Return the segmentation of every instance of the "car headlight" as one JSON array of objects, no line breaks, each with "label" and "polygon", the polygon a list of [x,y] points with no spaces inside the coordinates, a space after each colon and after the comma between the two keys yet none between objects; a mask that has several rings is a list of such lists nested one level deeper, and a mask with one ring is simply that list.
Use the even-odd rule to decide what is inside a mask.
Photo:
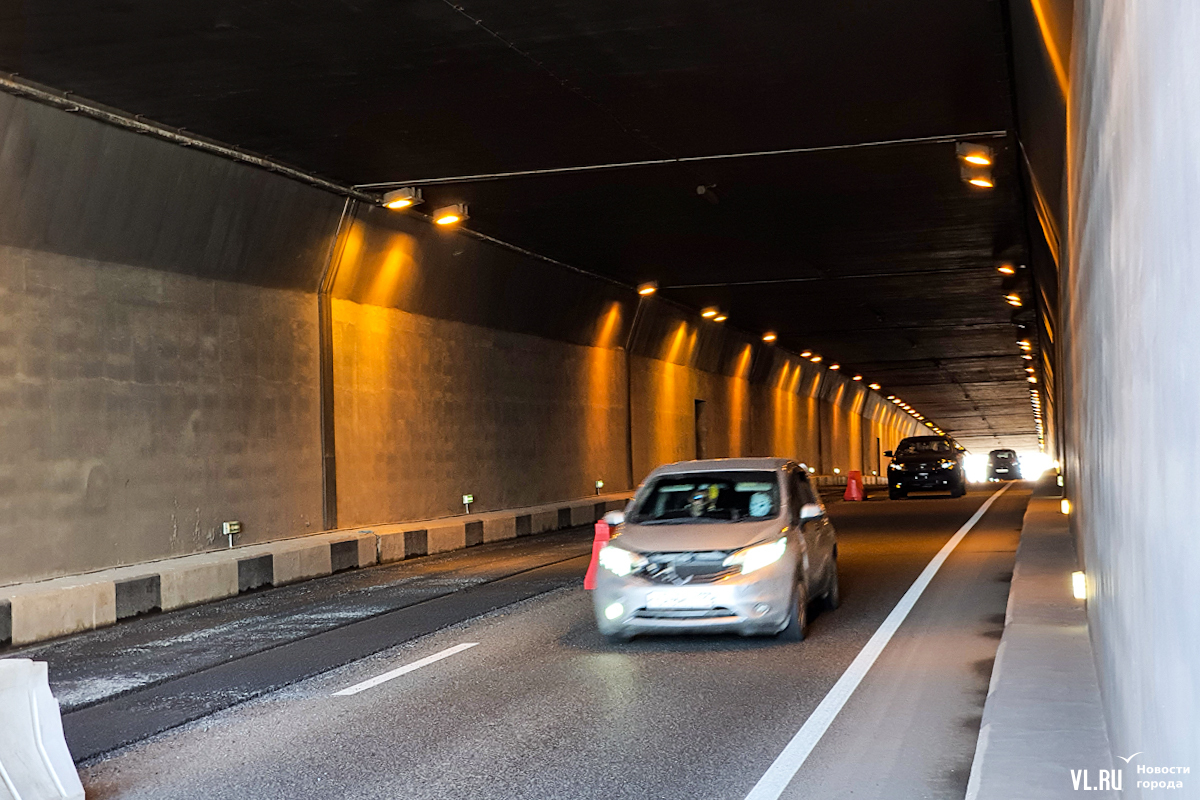
[{"label": "car headlight", "polygon": [[952,460],[942,460],[938,465],[943,469],[952,469],[957,466],[957,462]]},{"label": "car headlight", "polygon": [[890,470],[902,471],[904,468],[902,464],[892,463],[888,465]]},{"label": "car headlight", "polygon": [[645,565],[646,559],[641,555],[609,543],[600,550],[598,562],[600,566],[618,576],[626,576]]},{"label": "car headlight", "polygon": [[786,550],[787,538],[782,537],[776,541],[752,546],[736,552],[727,557],[723,562],[723,566],[741,566],[741,574],[747,574],[776,562],[781,559]]}]

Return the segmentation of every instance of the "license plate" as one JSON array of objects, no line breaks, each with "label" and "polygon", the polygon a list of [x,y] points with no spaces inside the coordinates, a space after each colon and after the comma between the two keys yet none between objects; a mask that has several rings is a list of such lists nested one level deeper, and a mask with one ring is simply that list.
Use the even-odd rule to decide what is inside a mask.
[{"label": "license plate", "polygon": [[648,592],[646,603],[647,609],[678,610],[710,609],[716,606],[716,598],[713,592],[682,589],[675,590],[657,590]]},{"label": "license plate", "polygon": [[995,470],[998,473],[1008,473],[1009,470],[1004,468],[999,468]]},{"label": "license plate", "polygon": [[918,478],[923,479],[928,479],[929,475],[928,473],[919,473]]}]

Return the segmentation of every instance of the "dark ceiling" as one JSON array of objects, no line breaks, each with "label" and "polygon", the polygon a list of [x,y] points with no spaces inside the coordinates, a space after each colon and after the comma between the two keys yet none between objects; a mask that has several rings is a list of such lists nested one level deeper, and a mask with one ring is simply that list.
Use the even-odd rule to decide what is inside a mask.
[{"label": "dark ceiling", "polygon": [[[1025,263],[1025,228],[1017,177],[1003,3],[998,0],[716,2],[712,0],[342,0],[270,0],[182,4],[143,0],[65,0],[57,4],[0,5],[0,70],[278,159],[345,184],[366,184],[931,137],[945,140],[491,180],[452,181],[425,187],[429,201],[469,201],[471,228],[570,264],[629,282],[656,279],[666,296],[693,307],[719,304],[738,328],[775,331],[790,350],[810,348],[883,384],[973,449],[1037,446],[1012,309],[1004,300],[998,259]],[[962,183],[952,140],[970,135],[997,148],[996,189],[981,190]]]}]

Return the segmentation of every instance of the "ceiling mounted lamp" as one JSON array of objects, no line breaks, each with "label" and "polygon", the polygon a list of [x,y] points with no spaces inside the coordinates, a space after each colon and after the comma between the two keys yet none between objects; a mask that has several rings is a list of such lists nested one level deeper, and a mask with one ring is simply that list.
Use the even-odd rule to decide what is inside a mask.
[{"label": "ceiling mounted lamp", "polygon": [[720,313],[713,318],[713,322],[720,323],[726,321],[728,318],[727,314]]},{"label": "ceiling mounted lamp", "polygon": [[717,316],[721,312],[715,307],[705,307],[701,312],[701,316],[706,319],[711,319]]},{"label": "ceiling mounted lamp", "polygon": [[1026,373],[1031,373],[1031,374],[1035,372],[1035,368],[1031,366],[1029,366],[1025,368]]},{"label": "ceiling mounted lamp", "polygon": [[1032,347],[1031,343],[1027,340],[1021,340],[1017,342],[1019,347],[1023,350],[1027,352],[1031,351]]},{"label": "ceiling mounted lamp", "polygon": [[1031,375],[1027,378],[1028,382],[1033,383],[1037,383],[1037,379],[1036,377]]},{"label": "ceiling mounted lamp", "polygon": [[764,342],[771,343],[777,341],[777,334],[774,332],[768,332],[763,334],[762,339]]},{"label": "ceiling mounted lamp", "polygon": [[637,289],[637,293],[641,296],[645,297],[650,296],[656,293],[658,289],[658,286],[656,282],[650,281],[652,282],[645,282],[638,285]]},{"label": "ceiling mounted lamp", "polygon": [[856,375],[852,377],[852,381],[860,382],[863,380],[863,376],[859,375]]},{"label": "ceiling mounted lamp", "polygon": [[997,269],[1000,273],[1007,275],[1015,275],[1015,268],[1010,264],[1006,263],[998,266]]},{"label": "ceiling mounted lamp", "polygon": [[467,206],[463,203],[458,203],[440,208],[434,211],[432,218],[433,222],[440,226],[449,226],[458,224],[464,221],[468,218]]},{"label": "ceiling mounted lamp", "polygon": [[994,149],[984,145],[964,142],[956,144],[956,153],[959,159],[965,163],[975,166],[992,166],[994,159]]},{"label": "ceiling mounted lamp", "polygon": [[806,351],[801,352],[800,356],[803,358],[808,358],[812,356],[812,352],[808,350],[804,350]]},{"label": "ceiling mounted lamp", "polygon": [[877,383],[872,383],[868,386],[873,390],[878,391],[881,389],[881,385]]},{"label": "ceiling mounted lamp", "polygon": [[1022,359],[1027,360],[1033,360],[1033,356],[1031,354],[1027,353],[1022,355]]},{"label": "ceiling mounted lamp", "polygon": [[408,208],[423,203],[423,197],[421,189],[412,187],[404,187],[384,193],[380,201],[385,208],[396,210]]},{"label": "ceiling mounted lamp", "polygon": [[1017,293],[1011,293],[1005,296],[1006,301],[1011,305],[1015,307],[1020,307],[1023,305],[1022,301],[1020,297]]},{"label": "ceiling mounted lamp", "polygon": [[820,363],[822,360],[822,356],[818,355],[813,355],[809,360],[813,363]]},{"label": "ceiling mounted lamp", "polygon": [[836,370],[840,370],[840,365],[835,363],[833,364],[828,365],[828,369],[836,371]]}]

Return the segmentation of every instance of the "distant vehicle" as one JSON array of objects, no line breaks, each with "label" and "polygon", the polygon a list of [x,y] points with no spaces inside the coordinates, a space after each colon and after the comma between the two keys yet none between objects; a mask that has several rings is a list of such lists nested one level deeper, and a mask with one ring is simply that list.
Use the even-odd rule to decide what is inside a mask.
[{"label": "distant vehicle", "polygon": [[997,449],[990,452],[988,458],[988,468],[987,477],[989,481],[1018,480],[1022,477],[1018,458],[1016,452],[1011,449]]},{"label": "distant vehicle", "polygon": [[820,597],[831,610],[840,604],[836,533],[803,467],[788,460],[761,458],[683,462],[659,467],[647,477],[624,512],[610,512],[605,519],[617,527],[611,541],[600,552],[593,602],[598,629],[609,640],[626,640],[641,633],[734,632],[744,635],[778,635],[793,642],[804,639],[810,601]]},{"label": "distant vehicle", "polygon": [[966,478],[961,451],[949,438],[938,436],[904,438],[894,451],[885,451],[884,455],[893,459],[887,470],[889,498],[894,500],[906,497],[909,491],[949,489],[951,497],[960,497],[966,493]]}]

